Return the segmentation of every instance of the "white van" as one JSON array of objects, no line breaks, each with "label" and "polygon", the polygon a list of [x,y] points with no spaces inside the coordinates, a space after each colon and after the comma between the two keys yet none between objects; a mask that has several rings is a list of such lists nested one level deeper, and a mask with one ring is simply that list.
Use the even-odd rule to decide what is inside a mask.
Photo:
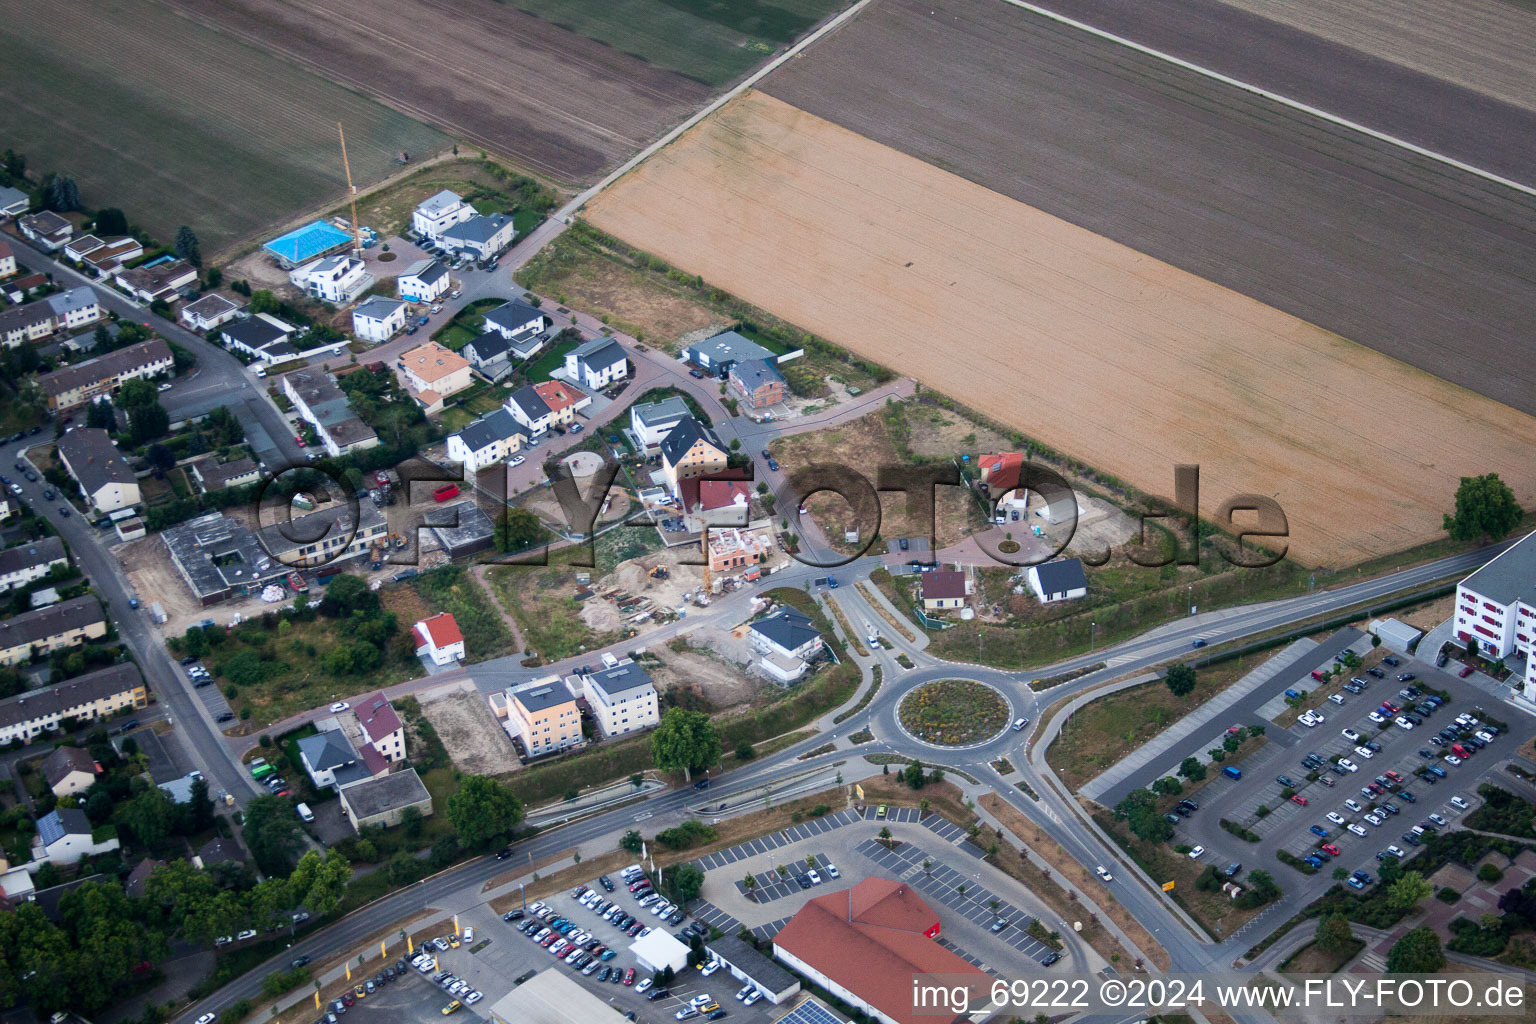
[{"label": "white van", "polygon": [[315,821],[314,815],[306,803],[297,803],[296,809],[301,819],[307,823]]}]

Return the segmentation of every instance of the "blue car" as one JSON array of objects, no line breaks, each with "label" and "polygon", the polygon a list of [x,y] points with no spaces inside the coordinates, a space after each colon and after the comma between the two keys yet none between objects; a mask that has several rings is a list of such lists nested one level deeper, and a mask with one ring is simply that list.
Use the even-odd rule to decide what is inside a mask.
[{"label": "blue car", "polygon": [[1318,825],[1310,826],[1310,830],[1313,834],[1323,838],[1326,838],[1329,834],[1328,830]]},{"label": "blue car", "polygon": [[1304,859],[1306,863],[1315,869],[1322,867],[1323,861],[1313,854]]},{"label": "blue car", "polygon": [[1427,766],[1427,771],[1440,778],[1444,778],[1448,775],[1444,770],[1437,765]]},{"label": "blue car", "polygon": [[1360,890],[1364,888],[1365,884],[1359,879],[1354,877],[1348,878],[1348,884],[1352,889]]}]

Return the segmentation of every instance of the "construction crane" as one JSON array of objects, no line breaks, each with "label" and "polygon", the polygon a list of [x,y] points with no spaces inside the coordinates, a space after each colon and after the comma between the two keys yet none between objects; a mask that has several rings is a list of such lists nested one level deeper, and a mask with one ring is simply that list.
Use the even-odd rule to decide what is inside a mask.
[{"label": "construction crane", "polygon": [[701,547],[701,553],[703,561],[703,587],[702,594],[707,595],[712,592],[712,586],[710,560],[710,554],[708,542],[709,532],[708,526],[706,523],[700,533]]},{"label": "construction crane", "polygon": [[354,257],[361,258],[362,246],[357,214],[356,203],[357,191],[352,181],[345,143],[344,133],[342,123],[338,121],[338,132],[349,194],[352,232],[354,244],[353,253]]}]

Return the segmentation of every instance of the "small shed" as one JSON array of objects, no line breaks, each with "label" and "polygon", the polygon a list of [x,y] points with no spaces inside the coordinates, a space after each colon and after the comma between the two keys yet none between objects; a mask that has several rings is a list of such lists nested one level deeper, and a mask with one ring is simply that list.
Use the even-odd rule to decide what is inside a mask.
[{"label": "small shed", "polygon": [[1382,644],[1390,650],[1407,654],[1423,635],[1422,631],[1395,618],[1371,621],[1369,631],[1381,638]]}]

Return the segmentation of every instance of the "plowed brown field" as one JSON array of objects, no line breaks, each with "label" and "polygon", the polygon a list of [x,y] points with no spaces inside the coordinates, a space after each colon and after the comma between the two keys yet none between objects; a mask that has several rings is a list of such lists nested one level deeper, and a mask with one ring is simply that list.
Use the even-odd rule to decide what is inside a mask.
[{"label": "plowed brown field", "polygon": [[705,85],[577,35],[494,0],[242,0],[167,0],[174,8],[246,42],[268,50],[476,144],[564,182],[581,182],[599,175],[704,104],[709,91]]},{"label": "plowed brown field", "polygon": [[767,97],[749,92],[620,181],[587,207],[590,222],[789,320],[892,367],[1154,494],[1170,491],[1174,463],[1199,463],[1205,513],[1239,492],[1275,495],[1289,516],[1292,554],[1304,563],[1342,564],[1434,539],[1461,475],[1498,470],[1526,505],[1536,498],[1536,469],[1528,458],[1536,433],[1532,418]]}]

